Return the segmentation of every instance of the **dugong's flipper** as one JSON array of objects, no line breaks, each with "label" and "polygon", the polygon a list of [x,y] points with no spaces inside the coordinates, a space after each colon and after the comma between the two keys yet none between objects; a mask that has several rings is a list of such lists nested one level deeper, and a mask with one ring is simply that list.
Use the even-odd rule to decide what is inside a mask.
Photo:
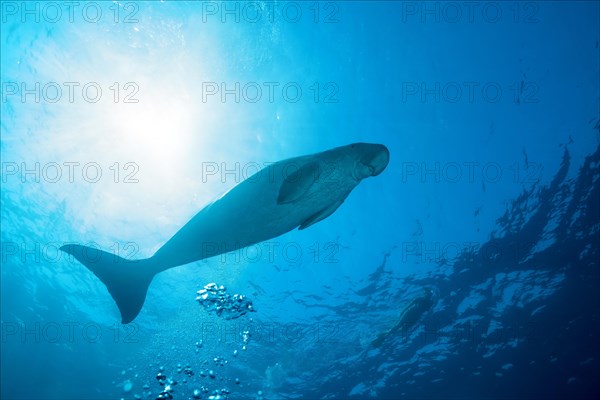
[{"label": "dugong's flipper", "polygon": [[306,193],[319,177],[319,164],[316,162],[310,162],[291,174],[285,179],[280,188],[279,195],[277,201],[278,204],[286,204],[291,203],[299,199]]},{"label": "dugong's flipper", "polygon": [[73,256],[95,274],[105,285],[119,308],[123,324],[131,322],[139,313],[145,300],[148,288],[154,276],[157,272],[151,259],[138,260],[132,261],[98,249],[75,244],[63,245],[60,250]]}]

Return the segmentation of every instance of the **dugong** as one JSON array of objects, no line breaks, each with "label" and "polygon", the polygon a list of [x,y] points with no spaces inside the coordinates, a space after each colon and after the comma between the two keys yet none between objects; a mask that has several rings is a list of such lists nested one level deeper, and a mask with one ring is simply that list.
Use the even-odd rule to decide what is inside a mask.
[{"label": "dugong", "polygon": [[365,178],[378,175],[385,169],[389,161],[389,150],[382,144],[356,143],[314,154],[287,159],[271,164],[232,188],[221,197],[203,208],[150,258],[137,260],[128,260],[98,249],[76,244],[66,244],[59,249],[76,258],[97,276],[106,286],[118,307],[123,325],[130,322],[140,313],[149,285],[155,275],[168,269],[243,248],[281,235],[296,228],[304,229],[328,217],[341,205],[352,190]]}]

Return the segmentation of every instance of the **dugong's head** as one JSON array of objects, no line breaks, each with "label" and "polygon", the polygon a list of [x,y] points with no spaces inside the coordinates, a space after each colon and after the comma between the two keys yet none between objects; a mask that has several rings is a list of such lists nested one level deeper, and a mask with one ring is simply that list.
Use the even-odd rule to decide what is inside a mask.
[{"label": "dugong's head", "polygon": [[381,144],[361,143],[355,143],[344,147],[355,161],[354,168],[352,173],[354,178],[357,180],[361,180],[367,177],[379,175],[387,166],[389,162],[390,153],[386,146]]}]

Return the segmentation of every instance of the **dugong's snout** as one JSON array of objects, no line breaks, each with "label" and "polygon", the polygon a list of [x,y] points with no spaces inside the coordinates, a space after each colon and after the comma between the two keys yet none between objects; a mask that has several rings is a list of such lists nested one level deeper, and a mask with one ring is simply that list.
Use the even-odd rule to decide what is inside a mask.
[{"label": "dugong's snout", "polygon": [[359,181],[367,177],[379,175],[388,165],[390,156],[389,151],[386,146],[380,144],[362,143],[356,143],[349,146],[352,152],[353,151],[356,158],[353,174],[354,179]]},{"label": "dugong's snout", "polygon": [[390,156],[389,150],[385,145],[377,144],[372,144],[373,148],[372,152],[373,154],[372,158],[368,161],[368,165],[371,167],[373,172],[371,176],[376,176],[380,174],[387,166],[389,162]]},{"label": "dugong's snout", "polygon": [[364,178],[370,176],[377,176],[386,168],[389,162],[390,154],[386,146],[379,144],[366,144],[366,143],[361,146],[362,153],[359,162],[361,168],[360,178]]}]

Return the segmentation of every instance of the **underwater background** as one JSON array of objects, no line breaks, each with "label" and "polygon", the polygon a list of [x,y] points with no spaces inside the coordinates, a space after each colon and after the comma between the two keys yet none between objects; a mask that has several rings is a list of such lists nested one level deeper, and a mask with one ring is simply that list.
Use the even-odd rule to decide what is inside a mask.
[{"label": "underwater background", "polygon": [[[592,398],[600,394],[600,263],[600,82],[599,57],[600,7],[598,2],[128,2],[1,2],[1,54],[1,399],[92,399],[483,398]],[[85,243],[133,259],[149,257],[206,204],[269,163],[355,142],[383,143],[392,156],[385,172],[360,184],[332,216],[303,231],[295,230],[263,244],[162,272],[152,281],[143,310],[133,323],[121,326],[119,312],[105,286],[88,269],[57,249],[65,243]],[[241,294],[252,301],[255,312],[222,315],[196,301],[196,292],[213,282],[229,295]]]}]

